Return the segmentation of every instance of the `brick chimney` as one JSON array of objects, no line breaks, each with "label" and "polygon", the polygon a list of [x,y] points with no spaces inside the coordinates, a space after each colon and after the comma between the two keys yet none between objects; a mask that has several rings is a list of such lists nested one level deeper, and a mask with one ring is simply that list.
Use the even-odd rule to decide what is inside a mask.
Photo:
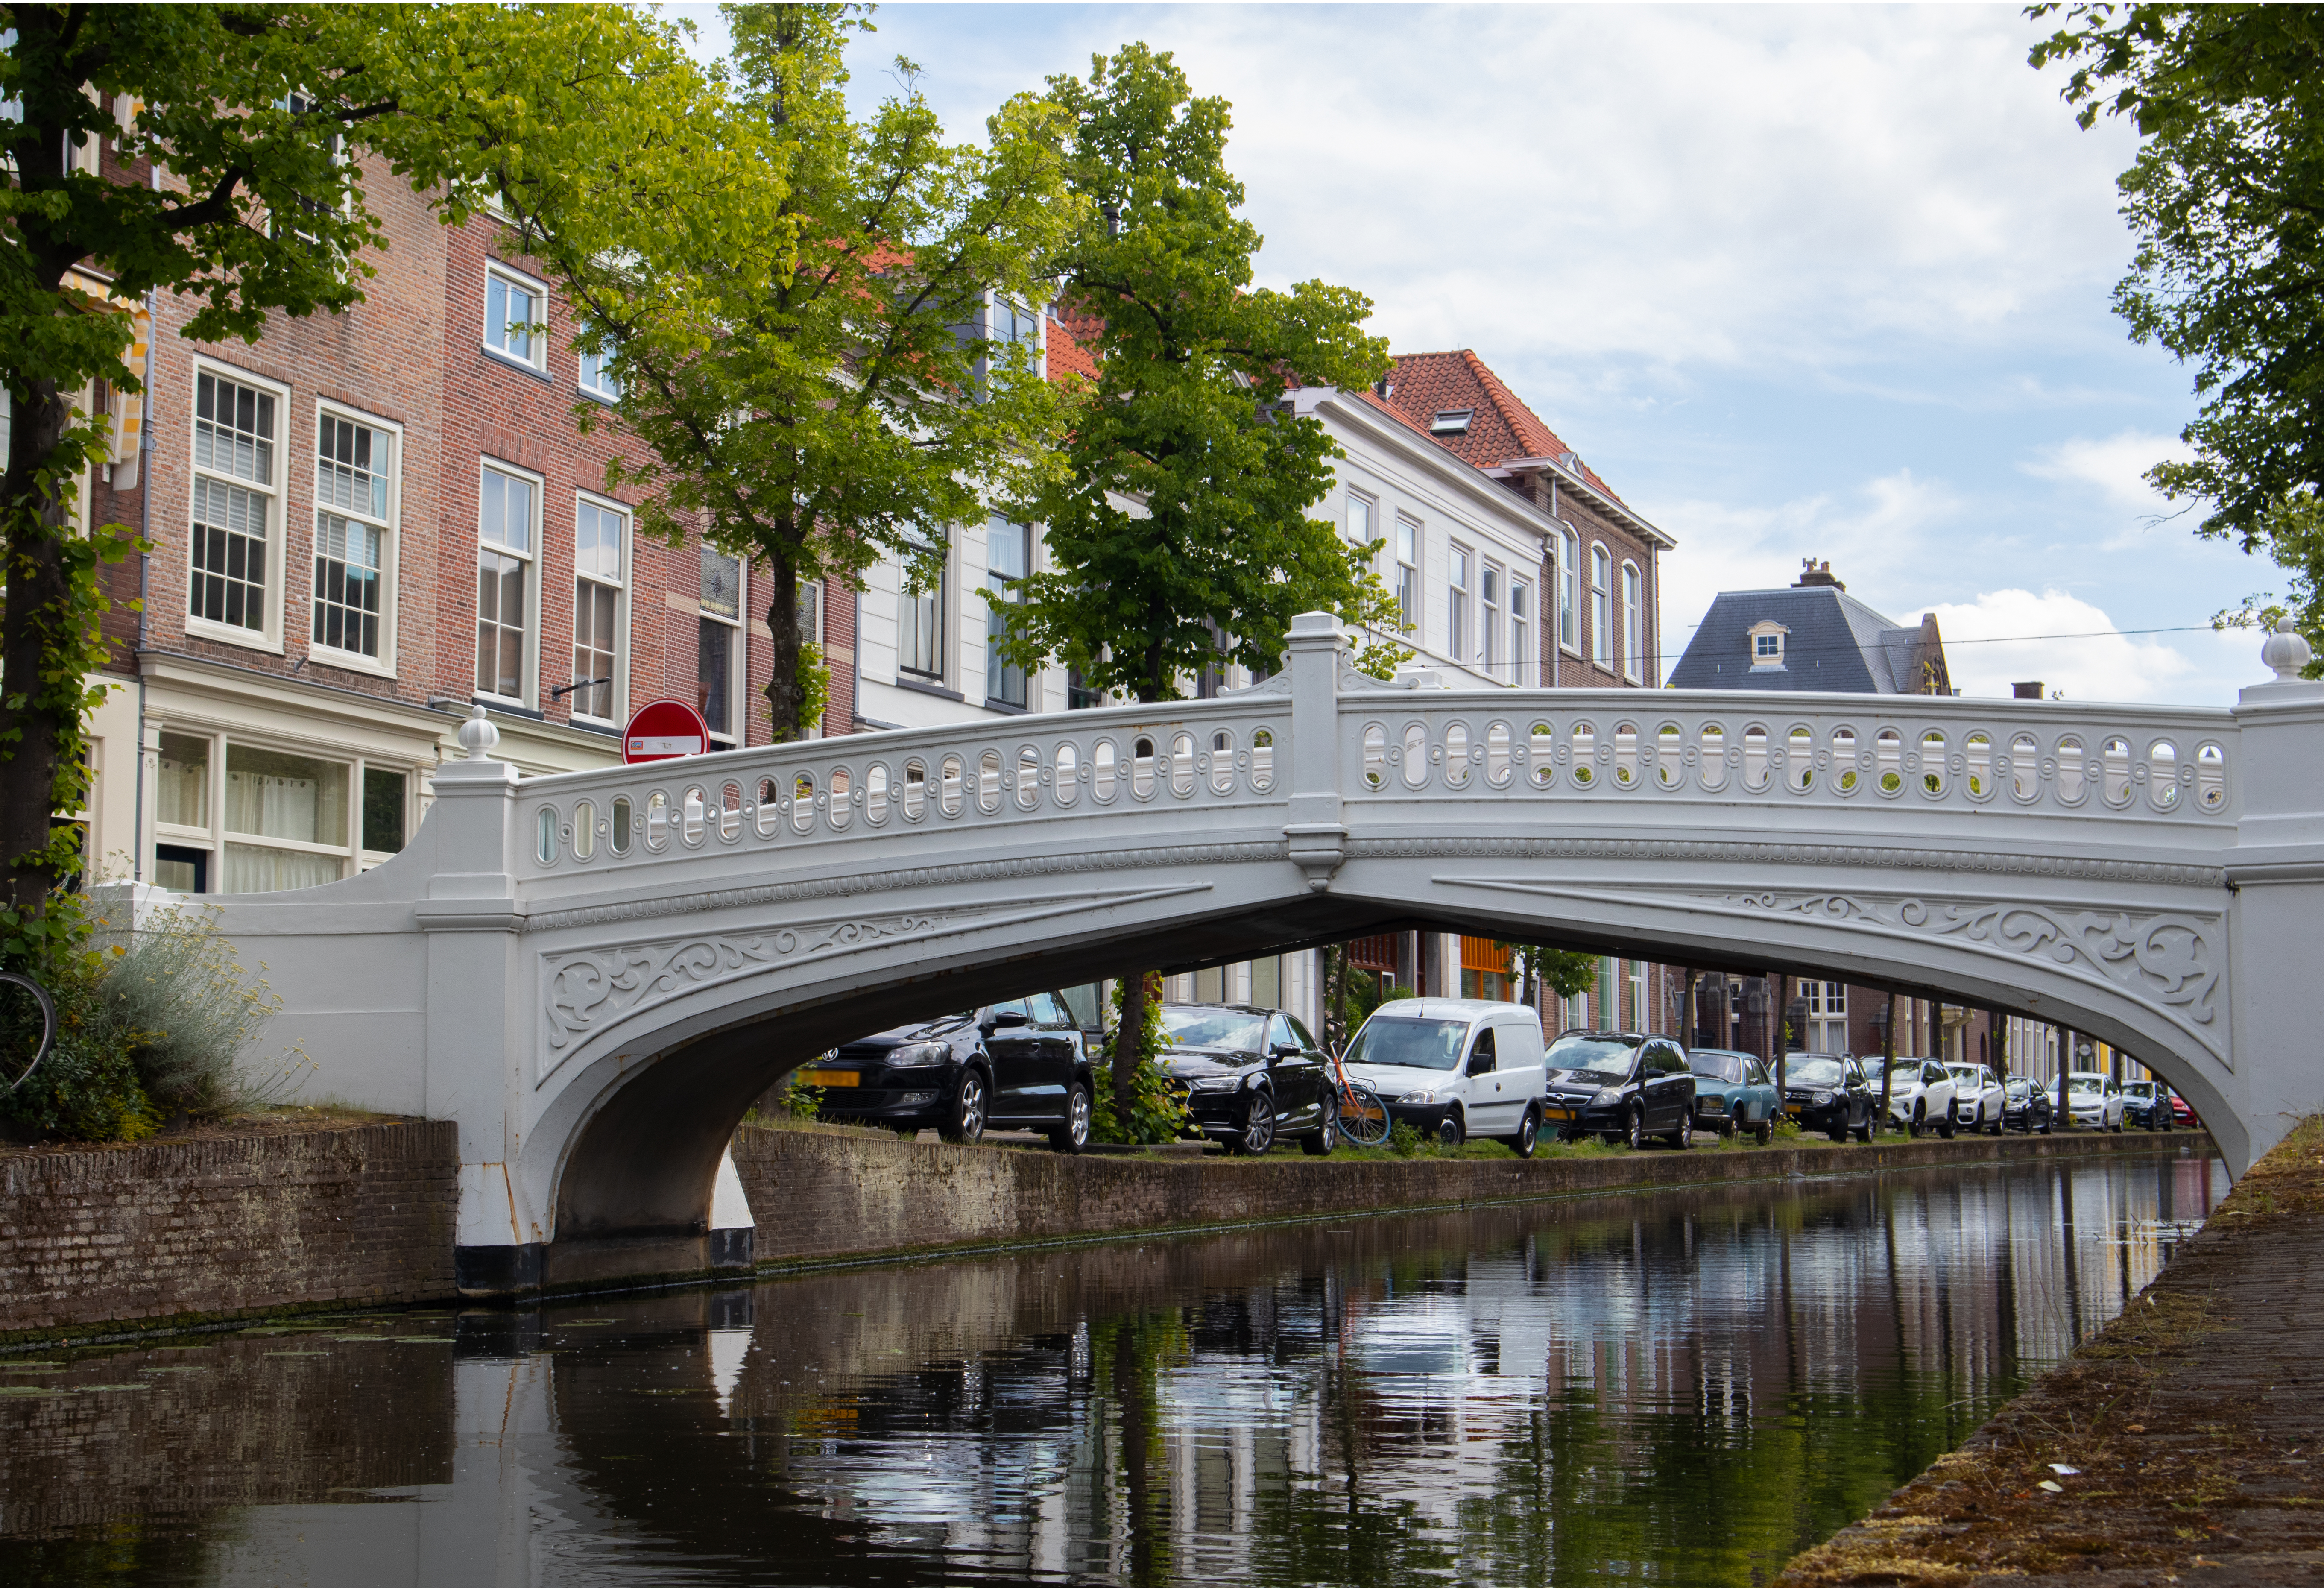
[{"label": "brick chimney", "polygon": [[2013,682],[2013,697],[2017,699],[2041,700],[2044,698],[2043,683],[2039,680]]},{"label": "brick chimney", "polygon": [[1828,559],[1821,562],[1811,558],[1803,559],[1803,574],[1793,587],[1831,587],[1844,592],[1846,586],[1833,575]]}]

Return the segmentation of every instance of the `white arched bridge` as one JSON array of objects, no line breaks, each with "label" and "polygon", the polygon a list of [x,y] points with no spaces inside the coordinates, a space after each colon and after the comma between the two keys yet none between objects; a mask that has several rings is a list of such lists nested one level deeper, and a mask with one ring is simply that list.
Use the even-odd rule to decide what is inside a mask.
[{"label": "white arched bridge", "polygon": [[1334,619],[1299,618],[1284,674],[1233,697],[855,736],[520,782],[481,714],[461,730],[471,757],[441,769],[429,819],[394,861],[340,884],[224,900],[226,928],[286,1000],[273,1033],[302,1043],[326,1091],[366,1106],[458,1122],[463,1283],[480,1291],[697,1269],[742,1254],[750,1217],[724,1151],[740,1116],[784,1071],[841,1039],[949,1009],[1145,966],[1212,965],[1416,923],[1694,964],[1775,969],[1934,993],[2090,1032],[2136,1055],[2191,1099],[2237,1173],[2324,1097],[2311,1000],[2324,960],[2324,685],[2297,681],[2290,661],[2228,712],[1905,697],[1439,689],[1425,676],[1384,684],[1352,671]]}]

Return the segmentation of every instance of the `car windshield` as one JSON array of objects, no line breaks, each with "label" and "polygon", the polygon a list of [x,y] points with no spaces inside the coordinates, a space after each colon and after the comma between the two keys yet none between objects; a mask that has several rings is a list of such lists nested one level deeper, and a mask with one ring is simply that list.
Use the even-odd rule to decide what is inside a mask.
[{"label": "car windshield", "polygon": [[2097,1076],[2072,1076],[2068,1083],[2071,1093],[2092,1095],[2103,1094],[2104,1078]]},{"label": "car windshield", "polygon": [[1626,1076],[1632,1067],[1636,1054],[1636,1044],[1618,1038],[1563,1037],[1550,1048],[1545,1060],[1546,1068],[1585,1071],[1608,1076]]},{"label": "car windshield", "polygon": [[2123,1090],[2127,1094],[2144,1098],[2152,1096],[2152,1084],[2145,1082],[2128,1082],[2124,1085]]},{"label": "car windshield", "polygon": [[1902,1059],[1892,1064],[1890,1072],[1893,1076],[1908,1081],[1918,1081],[1922,1067],[1921,1061],[1913,1059]]},{"label": "car windshield", "polygon": [[1976,1077],[1973,1066],[1957,1065],[1947,1066],[1949,1074],[1956,1080],[1973,1083]]},{"label": "car windshield", "polygon": [[1690,1067],[1693,1076],[1726,1083],[1740,1083],[1744,1077],[1741,1058],[1728,1054],[1697,1052],[1690,1056]]},{"label": "car windshield", "polygon": [[1250,1052],[1259,1051],[1267,1021],[1266,1016],[1231,1009],[1179,1006],[1165,1006],[1161,1015],[1164,1030],[1173,1044],[1222,1048]]},{"label": "car windshield", "polygon": [[1466,1020],[1455,1020],[1374,1016],[1361,1028],[1344,1057],[1348,1063],[1449,1071],[1459,1064],[1469,1026]]},{"label": "car windshield", "polygon": [[1840,1058],[1821,1055],[1791,1055],[1786,1061],[1786,1084],[1804,1084],[1813,1085],[1831,1085],[1841,1084],[1843,1077],[1843,1066]]}]

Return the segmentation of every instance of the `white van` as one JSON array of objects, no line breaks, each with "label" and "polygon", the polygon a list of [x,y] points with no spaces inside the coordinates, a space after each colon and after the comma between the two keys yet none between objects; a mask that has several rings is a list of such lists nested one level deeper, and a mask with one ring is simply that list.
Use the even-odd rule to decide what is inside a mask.
[{"label": "white van", "polygon": [[1475,999],[1401,999],[1379,1005],[1351,1040],[1343,1060],[1350,1076],[1370,1082],[1394,1118],[1455,1146],[1471,1134],[1504,1140],[1523,1156],[1532,1156],[1539,1128],[1539,1103],[1545,1089],[1544,1048],[1539,1014],[1526,1005]]}]

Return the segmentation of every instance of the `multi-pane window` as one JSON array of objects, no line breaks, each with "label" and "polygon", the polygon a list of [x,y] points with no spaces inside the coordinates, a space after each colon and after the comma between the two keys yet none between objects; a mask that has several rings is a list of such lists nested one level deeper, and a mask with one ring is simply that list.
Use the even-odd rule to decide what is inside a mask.
[{"label": "multi-pane window", "polygon": [[742,659],[742,567],[740,559],[705,544],[700,551],[701,586],[698,623],[698,706],[712,736],[733,743],[741,740],[739,664]]},{"label": "multi-pane window", "polygon": [[1373,538],[1373,504],[1370,499],[1351,492],[1347,498],[1344,526],[1349,541],[1359,546],[1370,543]]},{"label": "multi-pane window", "polygon": [[530,565],[537,539],[539,489],[536,482],[487,465],[481,470],[479,589],[476,691],[524,704],[530,701]]},{"label": "multi-pane window", "polygon": [[1650,1029],[1654,1023],[1653,1012],[1649,1007],[1647,966],[1646,962],[1634,959],[1628,962],[1629,989],[1628,1029],[1643,1032]]},{"label": "multi-pane window", "polygon": [[275,488],[276,400],[272,394],[217,374],[203,372],[198,378],[194,443],[195,480],[190,544],[189,617],[210,623],[263,633],[268,625],[267,571]]},{"label": "multi-pane window", "polygon": [[948,576],[942,540],[924,532],[908,537],[908,550],[903,562],[899,612],[898,665],[900,671],[930,679],[941,679],[944,675],[945,604]]},{"label": "multi-pane window", "polygon": [[1557,642],[1567,649],[1579,652],[1579,559],[1578,539],[1572,531],[1565,528],[1557,536],[1555,558]]},{"label": "multi-pane window", "polygon": [[1591,564],[1591,655],[1599,665],[1610,668],[1612,657],[1612,640],[1610,616],[1611,559],[1603,545],[1592,545]]},{"label": "multi-pane window", "polygon": [[615,720],[622,656],[622,599],[627,515],[616,508],[584,497],[576,503],[575,631],[572,677],[569,680],[573,714],[605,722]]},{"label": "multi-pane window", "polygon": [[1480,585],[1481,613],[1480,623],[1481,659],[1489,676],[1498,677],[1503,660],[1503,603],[1506,576],[1499,568],[1489,562],[1481,566]]},{"label": "multi-pane window", "polygon": [[1003,298],[995,298],[989,311],[988,340],[995,344],[1022,346],[1032,367],[1038,369],[1040,333],[1040,316],[1033,310]]},{"label": "multi-pane window", "polygon": [[1021,595],[1011,585],[1029,573],[1030,527],[993,515],[987,530],[987,607],[988,611],[987,695],[995,703],[1023,707],[1028,704],[1028,679],[1025,670],[1004,659],[1001,647],[1009,629],[1004,609],[1021,601]]},{"label": "multi-pane window", "polygon": [[1640,570],[1635,564],[1625,561],[1622,571],[1625,674],[1633,682],[1640,681],[1644,679],[1645,646],[1642,578]]},{"label": "multi-pane window", "polygon": [[1473,660],[1472,621],[1471,614],[1471,552],[1455,543],[1450,549],[1448,563],[1448,653],[1456,663]]},{"label": "multi-pane window", "polygon": [[546,346],[545,291],[537,284],[495,266],[487,271],[484,344],[489,349],[539,369],[545,366]]},{"label": "multi-pane window", "polygon": [[1771,663],[1781,660],[1783,654],[1782,634],[1771,632],[1754,635],[1754,652],[1755,663]]},{"label": "multi-pane window", "polygon": [[1513,685],[1523,688],[1536,684],[1533,623],[1530,584],[1526,580],[1511,579],[1508,586],[1508,652]]},{"label": "multi-pane window", "polygon": [[319,420],[317,472],[317,514],[312,637],[315,645],[376,660],[383,659],[383,616],[392,493],[393,439],[389,431],[326,412]]},{"label": "multi-pane window", "polygon": [[410,767],[383,766],[235,740],[229,736],[163,732],[160,739],[155,795],[155,881],[163,887],[190,892],[246,892],[309,887],[337,881],[402,848],[407,835]]},{"label": "multi-pane window", "polygon": [[1399,512],[1396,528],[1396,595],[1404,628],[1407,632],[1418,630],[1420,618],[1420,583],[1419,562],[1420,524],[1416,521]]},{"label": "multi-pane window", "polygon": [[1796,1034],[1810,1051],[1838,1053],[1849,1050],[1845,983],[1809,979],[1801,984],[1808,1006],[1809,1031]]},{"label": "multi-pane window", "polygon": [[577,354],[577,383],[583,392],[612,402],[617,402],[622,395],[619,379],[613,370],[613,356],[608,353],[585,351]]}]

